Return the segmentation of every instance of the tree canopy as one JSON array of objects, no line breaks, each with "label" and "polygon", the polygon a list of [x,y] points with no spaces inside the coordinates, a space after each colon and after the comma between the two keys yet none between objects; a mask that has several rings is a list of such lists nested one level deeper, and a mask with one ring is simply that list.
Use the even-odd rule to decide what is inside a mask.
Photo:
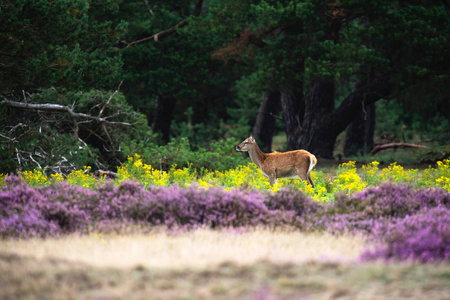
[{"label": "tree canopy", "polygon": [[[320,157],[333,158],[338,136],[347,129],[344,155],[372,148],[376,128],[385,128],[394,121],[441,144],[448,143],[450,123],[449,93],[450,29],[449,6],[446,1],[393,1],[317,0],[256,1],[208,0],[170,1],[113,0],[51,1],[7,1],[0,2],[0,50],[1,136],[2,158],[16,157],[0,167],[7,172],[17,167],[27,168],[63,164],[75,150],[85,153],[77,164],[95,164],[100,168],[113,168],[129,154],[123,150],[167,143],[171,138],[188,137],[192,148],[207,147],[210,141],[232,137],[243,139],[253,130],[269,151],[273,134],[285,132],[287,139],[286,149],[304,148]],[[375,114],[381,108],[383,115]],[[69,168],[75,164],[64,163]]]},{"label": "tree canopy", "polygon": [[81,1],[71,2],[59,0],[55,1],[47,1],[43,0],[31,1],[2,1],[1,6],[0,57],[1,71],[1,93],[7,93],[13,91],[30,91],[34,89],[53,87],[77,90],[88,88],[113,88],[121,81],[120,75],[122,66],[121,53],[112,49],[126,30],[126,22],[122,21],[115,24],[109,19],[118,12],[120,0],[112,1]]}]

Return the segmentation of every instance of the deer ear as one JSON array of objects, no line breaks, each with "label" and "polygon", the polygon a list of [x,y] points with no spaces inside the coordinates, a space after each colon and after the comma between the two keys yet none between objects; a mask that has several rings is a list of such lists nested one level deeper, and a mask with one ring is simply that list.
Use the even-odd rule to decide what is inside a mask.
[{"label": "deer ear", "polygon": [[250,137],[250,141],[254,142],[255,141],[253,137],[252,138],[252,134]]}]

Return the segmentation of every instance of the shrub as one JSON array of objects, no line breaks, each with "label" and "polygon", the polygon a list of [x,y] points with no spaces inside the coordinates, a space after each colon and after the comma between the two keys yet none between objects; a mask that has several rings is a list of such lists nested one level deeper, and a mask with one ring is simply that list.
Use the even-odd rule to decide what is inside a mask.
[{"label": "shrub", "polygon": [[437,168],[429,168],[424,171],[423,179],[420,185],[427,186],[437,186],[442,188],[450,192],[450,159],[445,159],[442,161],[437,161]]},{"label": "shrub", "polygon": [[450,261],[450,215],[448,209],[441,207],[435,207],[412,216],[407,216],[394,224],[389,224],[379,227],[375,233],[376,238],[381,242],[375,250],[366,250],[362,257],[363,260],[374,260],[381,259],[389,261],[396,260],[418,261],[424,263],[446,261]]},{"label": "shrub", "polygon": [[123,145],[125,154],[131,157],[138,153],[144,162],[150,165],[154,168],[160,170],[168,171],[173,164],[180,168],[186,168],[190,167],[200,172],[202,169],[223,171],[234,168],[245,163],[249,160],[234,150],[234,146],[239,142],[232,138],[215,142],[211,142],[208,149],[201,148],[194,151],[191,147],[190,141],[186,138],[181,138],[173,140],[166,145],[161,146],[154,143],[146,143],[142,140],[138,141],[134,141],[128,145]]},{"label": "shrub", "polygon": [[35,186],[44,185],[49,183],[49,180],[47,176],[40,170],[36,170],[36,169],[32,171],[28,171],[18,172],[20,177],[27,182],[27,184],[31,186]]},{"label": "shrub", "polygon": [[427,189],[417,189],[409,185],[399,185],[391,183],[384,183],[378,187],[370,187],[352,196],[348,196],[343,194],[338,194],[335,201],[333,208],[337,213],[357,213],[360,218],[398,217],[402,217],[416,213],[421,209],[426,208],[430,208],[439,206],[450,207],[450,194],[442,189],[429,188]]},{"label": "shrub", "polygon": [[450,194],[442,189],[428,188],[430,189],[417,189],[409,185],[398,185],[391,183],[385,183],[378,187],[370,187],[363,191],[352,196],[348,196],[342,193],[337,195],[335,202],[328,207],[327,214],[323,216],[322,221],[328,224],[327,228],[332,231],[340,231],[344,230],[357,231],[362,231],[370,233],[378,226],[385,224],[394,223],[399,219],[419,213],[422,209],[428,209],[436,207],[450,208]]},{"label": "shrub", "polygon": [[26,237],[33,236],[45,236],[58,234],[58,228],[57,224],[45,219],[42,210],[39,191],[34,188],[27,186],[25,181],[21,180],[18,176],[8,176],[5,180],[6,184],[0,193],[0,236]]},{"label": "shrub", "polygon": [[281,210],[294,211],[297,216],[314,215],[325,210],[324,206],[308,197],[302,192],[298,190],[283,189],[276,193],[268,193],[265,202],[268,208],[272,210]]},{"label": "shrub", "polygon": [[348,195],[355,193],[364,189],[366,185],[358,174],[355,165],[355,161],[349,161],[351,162],[340,164],[337,177],[332,183],[334,193],[335,192],[344,192]]},{"label": "shrub", "polygon": [[415,183],[417,176],[418,171],[419,170],[415,169],[406,170],[395,162],[391,163],[388,167],[384,168],[383,169],[381,174],[380,175],[382,180],[384,181],[388,181],[398,183],[411,183],[409,184]]},{"label": "shrub", "polygon": [[102,224],[106,222],[127,224],[178,226],[199,226],[204,225],[215,227],[266,225],[275,226],[294,224],[295,211],[277,209],[273,206],[270,210],[265,203],[267,197],[257,191],[250,191],[239,189],[234,189],[228,192],[221,188],[199,189],[195,186],[183,189],[175,185],[170,188],[151,186],[147,189],[137,182],[124,182],[118,187],[109,182],[94,189],[87,189],[65,183],[53,183],[49,185],[33,188],[28,186],[16,176],[9,176],[7,185],[3,186],[0,195],[2,218],[0,229],[0,236],[19,236],[23,237],[56,235],[73,232],[86,233],[93,227],[99,228],[98,224]]}]

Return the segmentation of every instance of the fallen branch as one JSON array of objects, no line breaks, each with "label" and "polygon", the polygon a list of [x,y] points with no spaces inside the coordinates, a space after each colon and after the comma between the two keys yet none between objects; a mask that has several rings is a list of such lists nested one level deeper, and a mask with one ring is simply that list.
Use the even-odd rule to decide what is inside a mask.
[{"label": "fallen branch", "polygon": [[83,113],[78,113],[73,111],[70,107],[57,104],[53,104],[49,103],[45,104],[36,104],[20,102],[5,99],[0,102],[13,107],[25,109],[38,110],[63,111],[64,111],[74,118],[83,118],[92,120],[96,121],[100,123],[114,124],[127,126],[131,126],[132,124],[125,122],[115,122],[109,121],[103,117],[98,117],[90,115]]},{"label": "fallen branch", "polygon": [[101,177],[103,176],[107,178],[115,179],[119,176],[118,175],[116,172],[110,171],[100,170],[96,170],[98,171],[94,171],[94,176]]},{"label": "fallen branch", "polygon": [[387,144],[379,145],[373,148],[369,155],[374,155],[380,151],[383,150],[392,148],[396,149],[397,148],[427,148],[426,146],[422,145],[407,143],[391,143]]}]

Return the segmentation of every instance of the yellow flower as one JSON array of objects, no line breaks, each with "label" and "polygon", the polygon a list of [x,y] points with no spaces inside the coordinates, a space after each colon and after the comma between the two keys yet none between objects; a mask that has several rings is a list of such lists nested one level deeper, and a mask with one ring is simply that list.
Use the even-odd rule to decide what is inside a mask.
[{"label": "yellow flower", "polygon": [[334,193],[344,191],[348,196],[354,193],[362,190],[366,187],[366,183],[362,181],[361,177],[357,173],[354,160],[343,164],[339,166],[338,174],[335,180],[332,183]]},{"label": "yellow flower", "polygon": [[392,163],[388,166],[389,167],[383,169],[381,174],[381,178],[386,181],[392,181],[396,183],[403,183],[401,182],[413,183],[416,181],[418,170],[414,169],[408,170],[404,170],[404,168],[396,163],[396,162]]},{"label": "yellow flower", "polygon": [[19,176],[20,176],[22,180],[24,180],[31,186],[35,186],[48,184],[49,183],[49,179],[48,178],[42,171],[38,170],[34,169],[36,170],[30,171],[19,172]]},{"label": "yellow flower", "polygon": [[0,186],[6,185],[5,184],[5,180],[7,176],[6,174],[0,173]]},{"label": "yellow flower", "polygon": [[67,176],[66,181],[71,184],[81,186],[85,188],[92,188],[99,184],[99,182],[97,178],[90,174],[89,173],[92,167],[88,166],[84,166],[84,169],[76,170],[74,170]]},{"label": "yellow flower", "polygon": [[64,178],[61,174],[57,173],[53,174],[51,174],[51,180],[55,182],[60,182],[64,180]]},{"label": "yellow flower", "polygon": [[137,160],[136,160],[133,165],[134,168],[138,168],[142,167],[143,164],[141,159]]}]

